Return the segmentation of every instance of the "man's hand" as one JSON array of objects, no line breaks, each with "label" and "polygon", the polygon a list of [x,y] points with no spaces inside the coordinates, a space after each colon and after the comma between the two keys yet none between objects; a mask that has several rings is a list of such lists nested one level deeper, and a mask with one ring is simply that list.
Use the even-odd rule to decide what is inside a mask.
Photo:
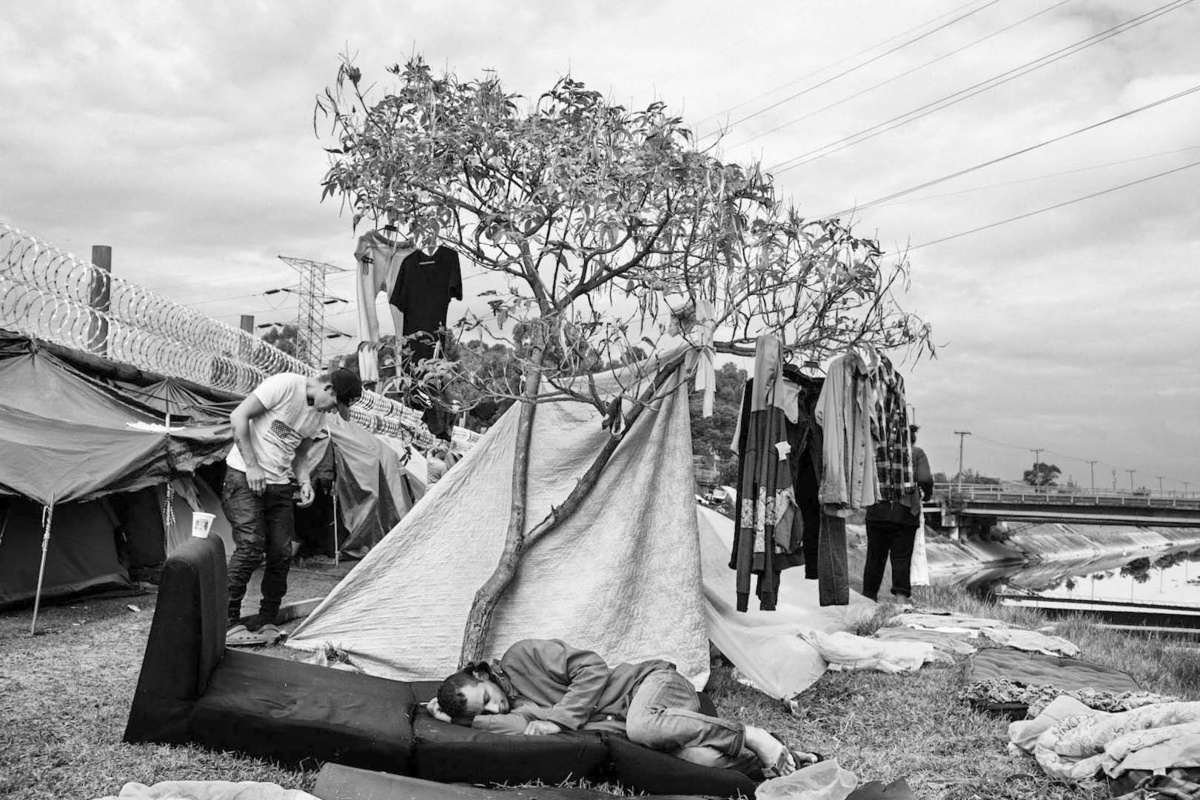
[{"label": "man's hand", "polygon": [[256,495],[261,495],[265,492],[266,484],[265,472],[258,464],[248,465],[245,473],[250,490]]},{"label": "man's hand", "polygon": [[297,506],[301,508],[307,508],[312,504],[315,498],[315,494],[311,482],[306,481],[300,484],[300,500]]},{"label": "man's hand", "polygon": [[557,724],[553,722],[541,720],[535,720],[528,723],[524,731],[524,735],[531,735],[535,736],[556,734],[562,732],[562,728]]},{"label": "man's hand", "polygon": [[436,697],[435,697],[426,704],[426,709],[434,718],[447,723],[451,723],[452,721],[451,717],[440,709],[440,706]]}]

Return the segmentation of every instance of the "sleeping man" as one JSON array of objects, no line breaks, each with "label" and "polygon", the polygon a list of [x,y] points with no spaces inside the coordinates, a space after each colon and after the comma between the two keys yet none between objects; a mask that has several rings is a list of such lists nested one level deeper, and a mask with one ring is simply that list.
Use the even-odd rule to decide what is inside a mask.
[{"label": "sleeping man", "polygon": [[524,640],[514,643],[497,662],[473,664],[445,679],[427,708],[436,718],[502,734],[549,735],[578,729],[623,733],[633,742],[701,765],[732,769],[748,774],[786,775],[821,758],[815,754],[792,751],[774,735],[762,729],[700,713],[700,699],[691,683],[668,662],[659,660],[610,667],[595,653],[575,648],[560,640]]}]

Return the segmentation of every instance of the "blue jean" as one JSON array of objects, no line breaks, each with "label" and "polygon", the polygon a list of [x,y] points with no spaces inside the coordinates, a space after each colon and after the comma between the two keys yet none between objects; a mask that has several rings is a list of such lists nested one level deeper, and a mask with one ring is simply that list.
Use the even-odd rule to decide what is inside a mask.
[{"label": "blue jean", "polygon": [[266,560],[261,586],[260,614],[275,615],[286,593],[294,530],[293,501],[294,490],[291,485],[267,484],[263,494],[258,496],[251,491],[245,473],[228,467],[222,493],[222,508],[231,525],[235,548],[228,565],[229,619],[231,625],[240,618],[241,604],[254,571]]},{"label": "blue jean", "polygon": [[631,741],[651,749],[664,751],[693,763],[736,770],[747,773],[760,769],[762,765],[754,753],[745,748],[745,729],[743,724],[701,714],[699,696],[690,682],[674,669],[663,669],[651,673],[644,678],[632,697],[626,720],[626,734]]}]

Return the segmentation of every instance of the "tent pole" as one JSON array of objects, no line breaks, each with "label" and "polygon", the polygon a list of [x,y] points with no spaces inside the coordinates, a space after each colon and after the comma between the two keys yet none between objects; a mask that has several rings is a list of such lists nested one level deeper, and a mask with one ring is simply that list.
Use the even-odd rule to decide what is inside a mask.
[{"label": "tent pole", "polygon": [[337,480],[336,473],[331,488],[333,507],[333,512],[332,531],[335,566],[339,566],[339,550],[337,533],[338,531],[338,505]]},{"label": "tent pole", "polygon": [[43,585],[44,575],[47,559],[54,505],[54,499],[51,495],[50,503],[43,510],[43,517],[44,533],[42,543],[42,554],[40,563],[33,615],[31,623],[30,636],[35,635],[37,618],[40,606],[40,597]]}]

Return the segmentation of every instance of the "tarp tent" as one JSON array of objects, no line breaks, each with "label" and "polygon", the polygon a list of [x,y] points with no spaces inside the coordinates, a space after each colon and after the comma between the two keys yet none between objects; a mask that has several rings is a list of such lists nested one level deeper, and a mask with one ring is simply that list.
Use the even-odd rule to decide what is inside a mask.
[{"label": "tarp tent", "polygon": [[[199,466],[222,460],[232,442],[227,410],[236,403],[212,402],[170,378],[147,386],[105,380],[68,364],[33,340],[0,331],[0,609],[31,602],[36,589],[46,511],[51,529],[42,598],[65,598],[84,592],[134,588],[129,568],[155,565],[189,535],[192,509],[215,514],[214,532],[226,540],[226,553],[234,550],[218,496],[220,488],[191,477]],[[418,482],[406,481],[397,450],[362,428],[329,414],[331,436],[340,476],[338,485],[342,513],[348,532],[342,549],[359,556],[393,527],[421,493]]]},{"label": "tarp tent", "polygon": [[[557,637],[595,649],[613,662],[667,657],[692,679],[704,681],[710,665],[704,619],[686,396],[677,391],[647,410],[613,456],[599,483],[571,518],[529,548],[513,582],[497,607],[488,641],[488,657],[498,656],[514,641],[529,636]],[[403,679],[442,678],[457,665],[463,627],[474,593],[492,572],[501,554],[511,501],[512,458],[519,411],[515,406],[454,466],[288,638],[287,645],[312,650],[328,642],[344,650],[370,673]],[[567,495],[609,435],[594,409],[575,403],[551,403],[538,406],[531,445],[527,519],[531,527]]]},{"label": "tarp tent", "polygon": [[[485,655],[496,658],[513,642],[526,637],[557,637],[597,651],[611,663],[661,657],[672,662],[699,686],[708,678],[710,639],[760,689],[777,698],[791,697],[814,682],[827,668],[817,651],[796,636],[806,630],[838,631],[872,612],[875,604],[855,594],[850,606],[821,608],[815,581],[805,581],[800,570],[785,572],[778,612],[734,611],[735,573],[727,567],[732,544],[732,521],[695,504],[686,391],[682,388],[645,412],[614,454],[596,487],[570,519],[531,546],[496,610]],[[464,625],[474,594],[498,563],[509,515],[513,453],[519,408],[512,408],[289,636],[286,645],[312,651],[333,644],[370,674],[409,680],[442,678],[457,667]],[[593,408],[571,403],[550,403],[537,407],[531,444],[527,525],[531,527],[566,496],[609,436]]]},{"label": "tarp tent", "polygon": [[[30,600],[36,590],[42,535],[48,522],[51,530],[43,597],[60,597],[91,590],[130,587],[130,578],[118,549],[130,544],[146,550],[146,539],[165,535],[160,519],[157,529],[125,525],[105,496],[149,490],[223,456],[229,443],[228,423],[167,429],[149,407],[99,380],[83,374],[27,338],[0,333],[0,608]],[[116,531],[124,527],[131,538],[128,544]],[[181,484],[181,497],[189,493]]]}]

